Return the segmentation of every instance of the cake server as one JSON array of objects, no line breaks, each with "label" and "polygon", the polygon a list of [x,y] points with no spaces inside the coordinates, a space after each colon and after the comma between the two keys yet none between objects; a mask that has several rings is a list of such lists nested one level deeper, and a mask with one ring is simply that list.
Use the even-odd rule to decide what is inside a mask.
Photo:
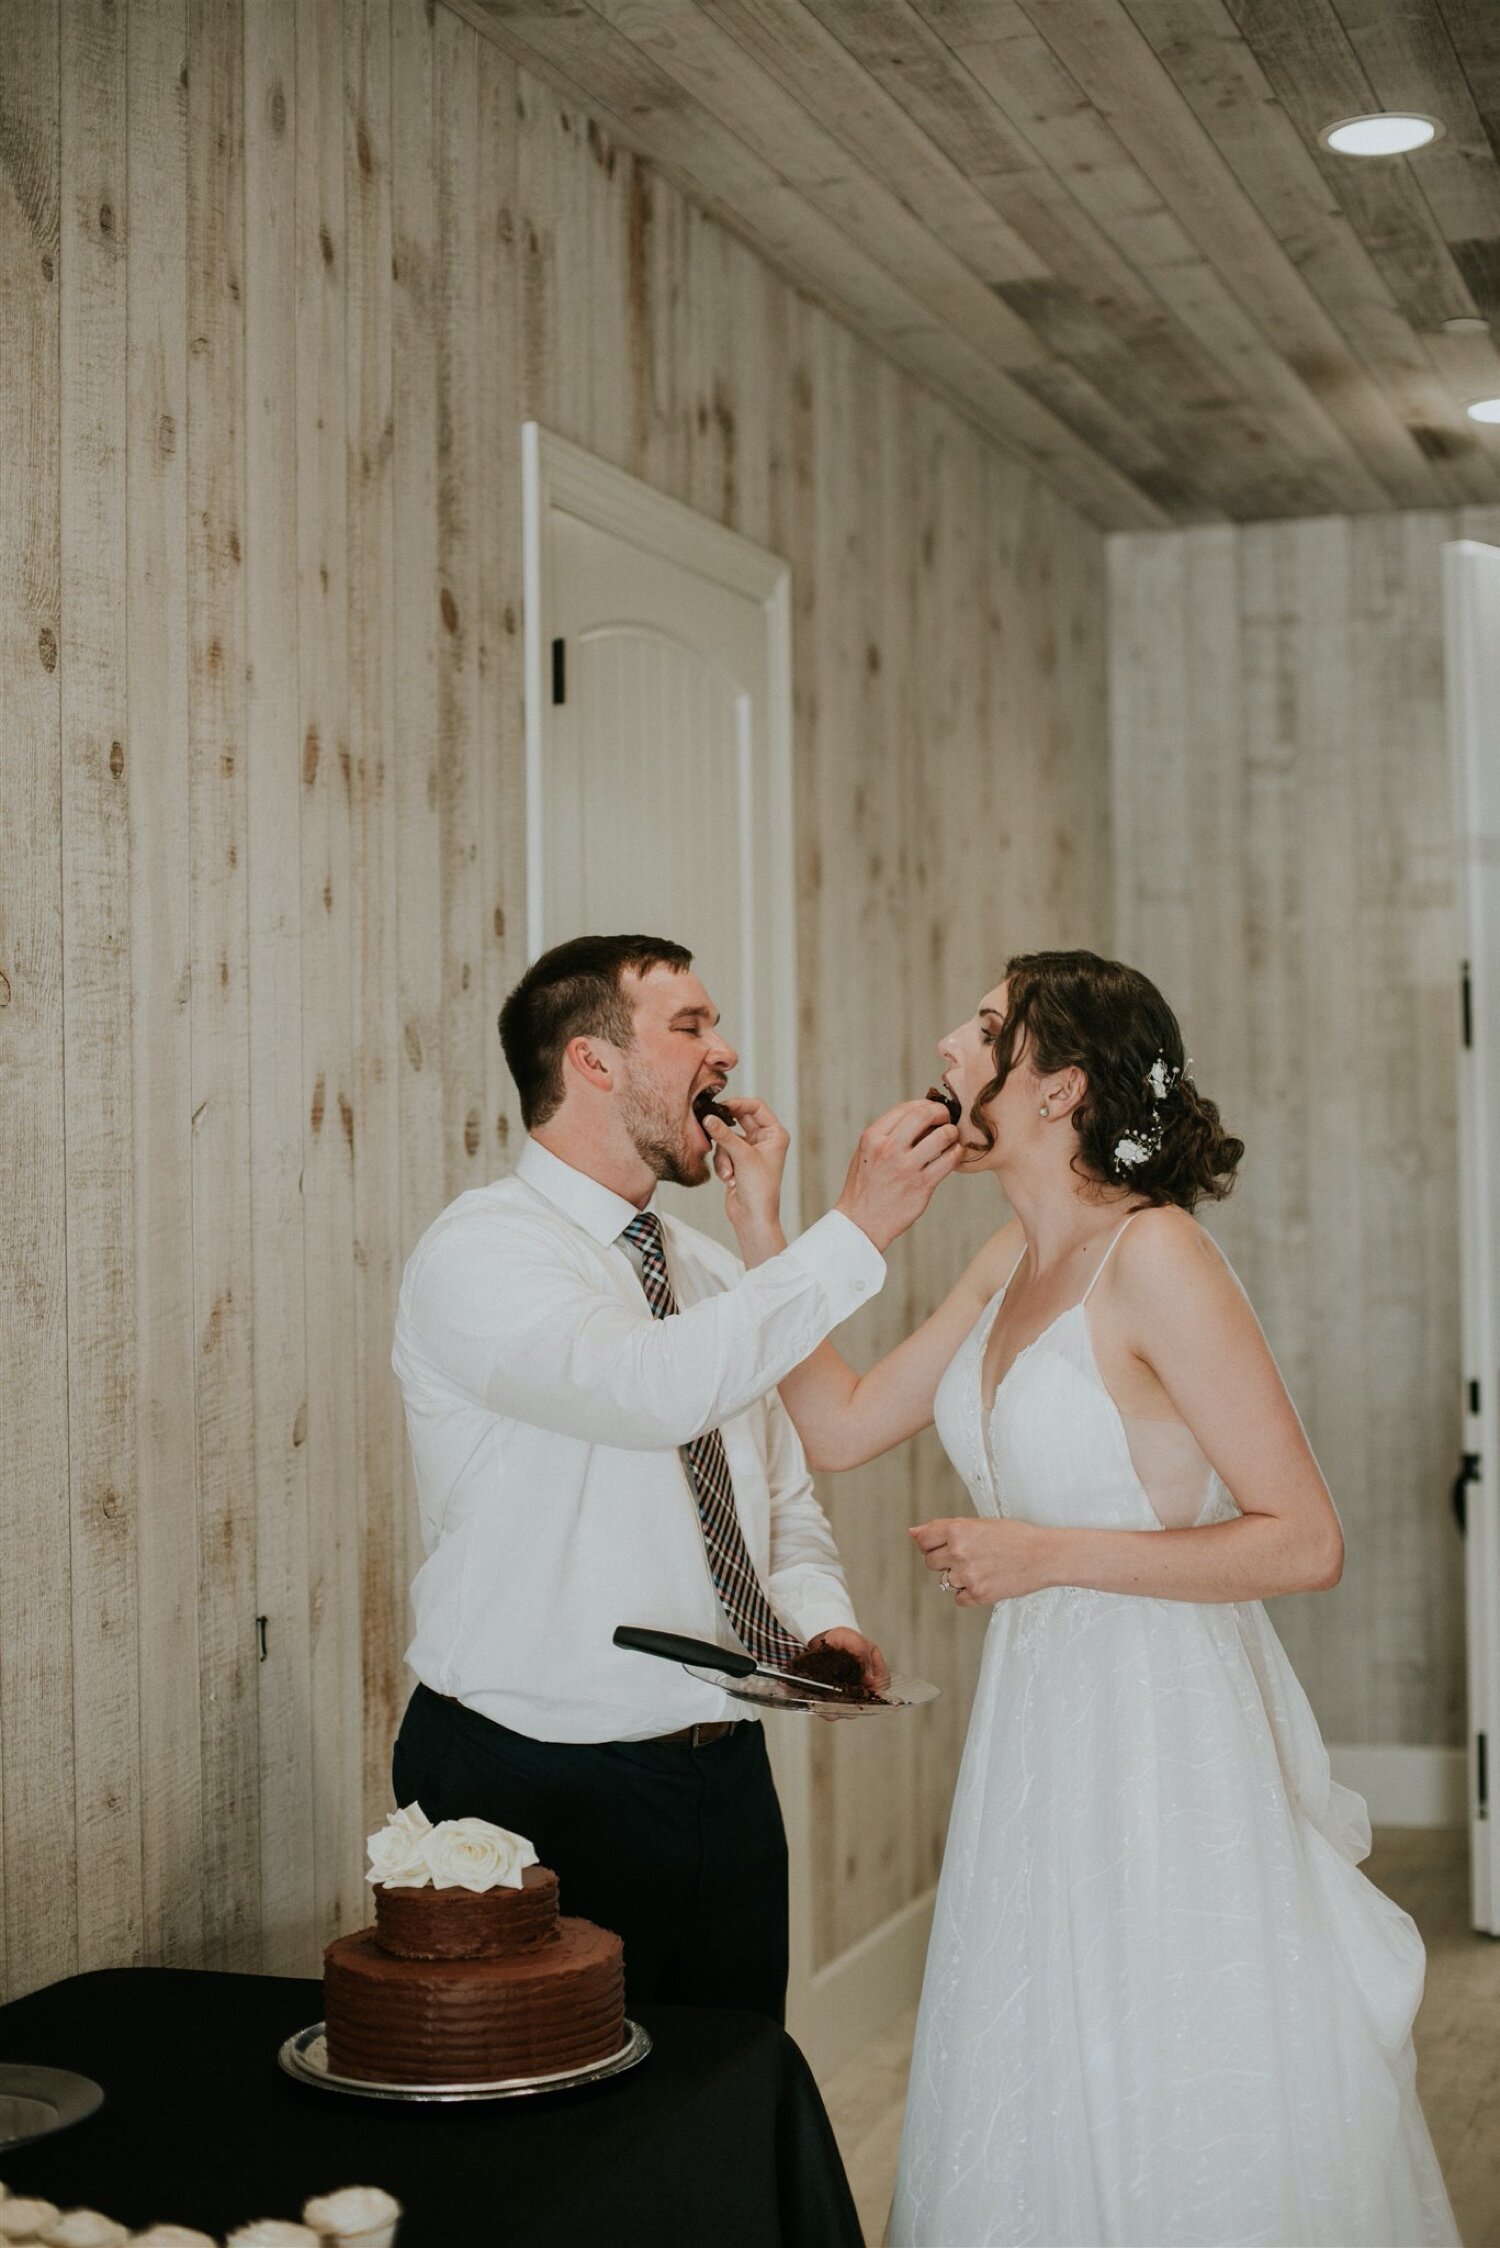
[{"label": "cake server", "polygon": [[613,1632],[613,1643],[622,1649],[641,1652],[683,1664],[696,1664],[738,1678],[757,1676],[773,1678],[805,1691],[822,1691],[842,1700],[843,1688],[757,1662],[752,1656],[701,1640],[648,1627],[621,1625]]}]

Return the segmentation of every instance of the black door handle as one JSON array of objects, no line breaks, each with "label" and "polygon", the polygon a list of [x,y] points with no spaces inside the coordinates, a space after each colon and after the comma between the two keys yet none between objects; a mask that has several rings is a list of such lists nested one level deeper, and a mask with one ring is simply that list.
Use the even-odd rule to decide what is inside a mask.
[{"label": "black door handle", "polygon": [[1466,1533],[1466,1492],[1469,1484],[1481,1480],[1481,1461],[1478,1453],[1464,1453],[1451,1490],[1451,1503],[1454,1516],[1461,1533]]}]

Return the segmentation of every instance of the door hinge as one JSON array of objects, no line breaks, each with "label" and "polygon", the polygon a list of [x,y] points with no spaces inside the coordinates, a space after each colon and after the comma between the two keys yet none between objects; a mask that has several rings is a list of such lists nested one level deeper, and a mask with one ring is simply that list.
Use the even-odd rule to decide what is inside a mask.
[{"label": "door hinge", "polygon": [[566,700],[566,668],[565,641],[560,636],[552,640],[552,704],[563,705]]},{"label": "door hinge", "polygon": [[1483,1732],[1476,1734],[1476,1816],[1482,1819],[1487,1819],[1487,1737]]},{"label": "door hinge", "polygon": [[1478,1417],[1481,1410],[1481,1394],[1480,1383],[1476,1380],[1470,1380],[1467,1386],[1468,1390],[1468,1409],[1471,1417]]},{"label": "door hinge", "polygon": [[1473,1049],[1472,991],[1470,962],[1466,961],[1462,965],[1461,982],[1462,1014],[1462,1041],[1465,1049]]}]

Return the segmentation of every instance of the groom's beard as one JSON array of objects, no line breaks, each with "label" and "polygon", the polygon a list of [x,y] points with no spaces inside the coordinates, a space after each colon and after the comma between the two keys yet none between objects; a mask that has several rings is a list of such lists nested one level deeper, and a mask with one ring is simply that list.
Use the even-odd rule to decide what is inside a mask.
[{"label": "groom's beard", "polygon": [[693,1144],[692,1127],[686,1115],[674,1114],[659,1086],[649,1081],[643,1084],[628,1076],[618,1095],[622,1122],[641,1159],[657,1179],[687,1187],[702,1186],[708,1177],[708,1155]]}]

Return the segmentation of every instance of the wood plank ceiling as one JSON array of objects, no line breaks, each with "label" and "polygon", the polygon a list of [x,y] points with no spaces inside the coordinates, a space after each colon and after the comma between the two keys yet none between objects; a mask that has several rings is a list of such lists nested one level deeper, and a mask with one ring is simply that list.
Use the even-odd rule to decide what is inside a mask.
[{"label": "wood plank ceiling", "polygon": [[[469,20],[573,99],[821,301],[943,394],[1109,529],[1500,500],[1500,433],[1466,419],[1466,403],[1500,389],[1500,0],[448,0]],[[1445,135],[1413,158],[1351,161],[1320,148],[1318,130],[1341,117],[1377,109],[1414,109],[1441,119]]]}]

